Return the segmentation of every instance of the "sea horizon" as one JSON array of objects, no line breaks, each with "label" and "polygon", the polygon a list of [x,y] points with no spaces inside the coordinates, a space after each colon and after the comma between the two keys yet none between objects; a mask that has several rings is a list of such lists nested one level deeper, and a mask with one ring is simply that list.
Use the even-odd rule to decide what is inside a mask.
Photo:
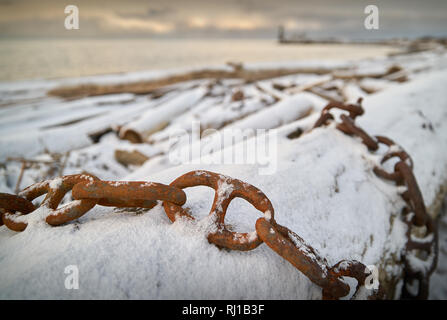
[{"label": "sea horizon", "polygon": [[222,38],[210,39],[188,38],[178,39],[154,38],[148,39],[131,37],[126,39],[120,38],[74,38],[70,39],[48,38],[25,39],[21,38],[0,38],[0,82],[13,82],[17,81],[57,79],[145,71],[151,71],[191,67],[196,68],[218,65],[223,65],[229,62],[249,63],[318,60],[354,60],[384,56],[395,51],[396,47],[383,45],[361,44],[304,44],[282,45],[274,38]]}]

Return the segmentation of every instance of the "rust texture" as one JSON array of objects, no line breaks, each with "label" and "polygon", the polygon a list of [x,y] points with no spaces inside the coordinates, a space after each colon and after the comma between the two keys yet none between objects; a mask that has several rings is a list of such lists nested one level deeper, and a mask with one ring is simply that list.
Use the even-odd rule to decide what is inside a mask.
[{"label": "rust texture", "polygon": [[[0,193],[0,207],[2,210],[2,216],[8,212],[13,212],[13,213],[17,211],[23,214],[27,214],[35,210],[35,208],[31,201],[29,201],[19,196],[5,193]],[[3,219],[1,216],[0,221],[0,226],[3,225]]]},{"label": "rust texture", "polygon": [[[327,296],[337,298],[345,296],[349,293],[349,286],[328,272],[329,268],[326,261],[318,255],[312,247],[305,243],[303,239],[285,227],[279,225],[275,225],[265,219],[261,218],[256,221],[256,229],[259,236],[270,248],[293,265],[296,268],[306,275],[310,280],[324,289]],[[291,237],[295,238],[292,241]]]},{"label": "rust texture", "polygon": [[[258,210],[264,213],[264,216],[269,219],[274,219],[274,210],[270,201],[261,190],[255,187],[242,181],[219,174],[207,171],[192,171],[181,176],[172,182],[170,185],[180,189],[197,186],[208,186],[216,191],[213,203],[209,215],[214,216],[217,231],[208,235],[209,242],[221,247],[237,250],[245,251],[254,249],[262,243],[256,233],[242,233],[229,231],[225,223],[225,219],[226,211],[230,203],[234,198],[239,197],[244,199],[250,203]],[[169,202],[164,202],[163,206],[168,217],[173,223],[179,215],[191,219],[195,218],[187,212],[188,210]],[[226,190],[222,190],[225,186]]]},{"label": "rust texture", "polygon": [[169,201],[178,205],[183,205],[186,201],[186,195],[182,190],[159,183],[151,182],[146,182],[128,181],[124,182],[116,181],[98,181],[80,183],[74,186],[72,193],[74,199],[85,199],[98,200],[100,205],[123,207],[134,207],[153,208],[155,200]]}]

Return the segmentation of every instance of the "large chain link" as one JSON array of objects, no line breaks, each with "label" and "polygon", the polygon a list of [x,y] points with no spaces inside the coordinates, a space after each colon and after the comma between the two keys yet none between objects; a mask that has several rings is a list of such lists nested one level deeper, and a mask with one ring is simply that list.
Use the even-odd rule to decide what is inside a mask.
[{"label": "large chain link", "polygon": [[[264,242],[275,252],[289,262],[316,284],[323,289],[323,299],[337,299],[347,296],[350,292],[350,288],[341,277],[351,277],[357,279],[357,286],[353,298],[372,273],[362,262],[351,260],[342,260],[332,266],[317,251],[291,230],[276,223],[274,216],[274,209],[268,197],[259,189],[240,180],[209,171],[198,170],[189,172],[179,177],[169,185],[154,182],[118,181],[103,181],[92,175],[86,174],[70,175],[31,185],[16,195],[0,193],[1,223],[12,230],[21,232],[28,227],[27,216],[37,210],[31,202],[39,196],[46,195],[39,208],[43,207],[50,212],[44,220],[49,224],[55,226],[63,224],[81,217],[96,205],[119,207],[136,207],[152,209],[158,201],[163,201],[163,208],[169,220],[173,222],[181,217],[195,219],[188,209],[182,207],[186,202],[186,194],[182,189],[195,186],[207,186],[215,190],[215,196],[209,215],[215,226],[207,236],[209,242],[221,248],[245,251],[254,249]],[[358,104],[349,104],[331,103],[322,110],[321,115],[313,127],[315,128],[325,125],[335,117],[329,111],[334,108],[347,111],[349,115],[341,114],[337,128],[345,134],[359,136],[370,151],[378,150],[380,143],[389,146],[389,152],[384,155],[381,164],[396,156],[401,160],[395,166],[394,172],[390,173],[379,167],[374,168],[374,172],[381,177],[406,186],[408,190],[401,195],[407,204],[403,212],[408,228],[408,240],[403,257],[405,268],[403,297],[427,298],[428,280],[436,265],[437,255],[437,234],[433,223],[426,211],[422,196],[412,171],[413,163],[408,154],[390,139],[378,136],[373,138],[355,124],[355,118],[364,113],[359,100]],[[237,197],[245,199],[264,215],[257,220],[254,231],[246,233],[232,232],[225,222],[226,211],[231,201]],[[369,299],[383,298],[383,291],[381,287],[370,292]],[[75,200],[63,206],[59,207],[61,201],[70,190]],[[419,281],[418,293],[414,294],[410,293],[408,286],[414,281]],[[420,238],[413,237],[412,229],[416,227],[424,229],[424,235]],[[424,264],[419,262],[425,252]]]}]

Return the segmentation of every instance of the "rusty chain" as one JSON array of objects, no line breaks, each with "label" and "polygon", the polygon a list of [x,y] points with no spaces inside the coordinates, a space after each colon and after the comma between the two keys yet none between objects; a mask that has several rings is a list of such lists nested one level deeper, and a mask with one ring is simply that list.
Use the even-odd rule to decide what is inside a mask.
[{"label": "rusty chain", "polygon": [[[363,112],[353,112],[353,110],[360,110],[351,105],[343,106],[330,104],[321,111],[320,117],[315,124],[314,128],[327,124],[330,120],[334,120],[334,116],[329,113],[329,109],[336,108],[349,112],[349,116],[344,114],[340,115],[341,122],[335,127],[346,134],[359,137],[368,149],[372,152],[378,150],[381,143],[387,146],[388,150],[383,156],[380,162],[381,165],[393,158],[398,158],[392,173],[379,166],[375,166],[373,170],[378,177],[395,182],[399,186],[405,186],[406,190],[401,195],[406,204],[402,211],[402,216],[408,228],[406,233],[407,241],[402,257],[404,264],[404,280],[401,297],[405,299],[428,299],[429,279],[436,267],[438,256],[438,238],[437,229],[431,217],[427,212],[423,197],[413,172],[414,163],[409,155],[403,148],[387,137],[379,136],[372,137],[355,124],[355,117]],[[363,109],[361,105],[362,99],[359,99],[356,106]],[[416,290],[410,289],[416,285]]]},{"label": "rusty chain", "polygon": [[[20,232],[28,227],[26,216],[42,208],[48,210],[45,220],[48,224],[55,226],[63,224],[81,217],[96,205],[119,207],[135,207],[151,209],[161,200],[168,219],[173,222],[182,217],[195,220],[188,209],[182,207],[186,202],[186,194],[182,189],[195,186],[207,186],[215,190],[215,195],[209,215],[216,227],[206,236],[209,242],[221,248],[244,251],[252,250],[264,242],[270,248],[309,278],[312,282],[321,287],[324,299],[337,299],[347,296],[350,292],[350,286],[343,281],[342,277],[351,277],[357,280],[354,298],[373,271],[357,260],[342,260],[332,266],[313,248],[291,230],[276,223],[272,204],[265,194],[257,188],[240,180],[209,171],[199,170],[189,172],[179,177],[169,185],[154,182],[118,181],[103,181],[90,174],[69,175],[31,185],[16,195],[0,193],[0,223],[12,230]],[[382,158],[381,164],[395,157],[400,158],[391,173],[377,166],[373,169],[377,176],[393,181],[398,185],[405,185],[408,189],[401,195],[407,204],[403,212],[408,229],[407,234],[408,239],[403,257],[405,269],[402,298],[427,298],[429,278],[437,263],[437,235],[434,223],[426,211],[422,196],[412,171],[413,163],[410,156],[390,139],[380,136],[372,137],[355,124],[355,118],[364,113],[360,99],[357,104],[329,103],[322,111],[313,128],[322,127],[335,119],[330,110],[334,108],[349,112],[340,116],[341,122],[336,125],[337,129],[349,135],[358,136],[371,152],[379,149],[379,143],[388,146],[389,150]],[[237,197],[245,199],[264,215],[256,221],[255,231],[247,233],[232,232],[225,222],[226,211],[231,201]],[[383,288],[379,287],[368,296],[369,299],[383,298]],[[59,207],[62,200],[70,190],[74,201]],[[420,284],[416,294],[410,292],[407,286],[416,280]],[[39,208],[35,208],[32,201],[42,195],[46,195]],[[423,237],[416,238],[412,232],[413,228],[423,229]],[[423,253],[427,258],[420,264]]]}]

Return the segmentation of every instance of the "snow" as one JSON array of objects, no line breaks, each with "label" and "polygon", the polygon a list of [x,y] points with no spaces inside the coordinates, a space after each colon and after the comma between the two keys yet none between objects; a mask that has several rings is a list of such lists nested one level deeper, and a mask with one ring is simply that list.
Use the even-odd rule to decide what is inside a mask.
[{"label": "snow", "polygon": [[375,92],[387,89],[392,86],[396,84],[395,83],[391,81],[383,79],[365,78],[360,81],[360,85],[363,90],[367,90],[373,92]]},{"label": "snow", "polygon": [[[6,132],[0,136],[0,161],[4,161],[8,157],[31,157],[39,154],[45,151],[63,153],[72,150],[86,147],[92,144],[89,134],[102,131],[112,125],[119,125],[135,118],[142,111],[148,109],[153,108],[171,98],[172,94],[153,101],[147,101],[147,99],[141,98],[131,104],[127,104],[125,108],[119,108],[111,112],[105,113],[101,116],[90,119],[74,124],[28,131],[12,131]],[[34,120],[32,126],[41,126],[35,122],[43,120]],[[26,123],[30,119],[24,119]],[[45,107],[44,103],[41,107]]]},{"label": "snow", "polygon": [[[36,228],[46,228],[50,227],[46,224],[45,220],[47,216],[51,214],[54,210],[51,209],[46,206],[40,206],[40,207],[36,209],[33,213],[34,214],[23,215],[13,214],[7,213],[8,218],[13,221],[17,223],[18,222],[25,222],[28,224],[27,228],[31,229],[37,227],[35,226],[39,226]],[[73,203],[73,205],[75,204],[77,203]]]},{"label": "snow", "polygon": [[445,280],[447,268],[447,210],[446,202],[447,198],[444,198],[444,205],[441,213],[442,215],[439,220],[439,247],[438,268],[433,274],[430,281],[430,293],[429,298],[432,299],[445,300],[447,296],[447,283]]},{"label": "snow", "polygon": [[[63,174],[79,173],[81,169],[102,179],[156,182],[168,184],[181,175],[196,169],[199,176],[207,170],[241,180],[262,190],[273,204],[276,221],[292,230],[332,265],[342,260],[355,259],[367,265],[376,265],[390,277],[400,275],[401,265],[386,263],[404,249],[406,227],[399,215],[404,203],[400,196],[403,189],[374,175],[371,169],[380,162],[383,149],[373,154],[358,140],[343,134],[332,125],[306,132],[311,128],[326,100],[312,93],[291,90],[273,91],[271,83],[263,82],[260,89],[251,84],[238,84],[246,96],[244,111],[229,112],[241,103],[231,101],[224,84],[215,86],[209,97],[203,85],[180,92],[176,91],[156,100],[143,96],[120,95],[92,99],[86,98],[71,102],[42,97],[38,91],[61,83],[53,81],[0,84],[0,95],[17,102],[23,113],[12,113],[12,107],[0,110],[3,124],[11,120],[25,131],[19,133],[6,130],[0,139],[0,162],[11,156],[37,157],[48,152],[69,152]],[[215,190],[201,186],[187,189],[187,206],[196,220],[181,218],[171,224],[160,203],[150,210],[117,209],[97,206],[75,221],[58,227],[50,227],[42,220],[51,212],[42,207],[32,214],[16,218],[29,220],[25,232],[14,233],[2,225],[0,234],[0,298],[119,299],[321,299],[321,289],[264,244],[249,252],[223,250],[207,242],[207,234],[216,230],[215,217],[208,216]],[[447,59],[445,54],[424,53],[419,55],[383,60],[358,62],[355,75],[382,72],[397,62],[411,73],[412,81],[402,84],[375,81],[378,93],[367,95],[360,84],[350,83],[345,91],[350,100],[364,94],[365,113],[356,122],[369,133],[387,136],[400,144],[414,159],[416,176],[428,207],[434,202],[438,187],[447,181],[447,118],[447,100],[444,88],[447,78]],[[264,134],[277,137],[277,165],[273,174],[260,175],[259,170],[263,164],[217,164],[207,161],[213,157],[241,152],[252,146],[241,141],[223,146],[212,154],[204,154],[198,159],[202,162],[176,165],[169,162],[170,147],[165,141],[174,129],[188,129],[194,119],[220,129],[249,128],[274,129]],[[260,212],[243,199],[235,198],[229,206],[225,221],[232,231],[249,233],[249,240],[255,239],[254,224],[260,216],[270,220],[274,212]],[[147,131],[162,121],[169,121],[170,125],[152,135],[153,144],[134,145],[118,139],[114,131],[103,135],[96,144],[88,137],[91,133],[111,127],[132,128]],[[65,80],[65,84],[86,81],[97,83],[117,83],[124,80],[148,79],[176,72],[144,73]],[[116,149],[137,150],[150,158],[141,167],[125,167],[116,162],[113,154]],[[5,170],[0,166],[0,190],[11,191],[15,185],[20,164],[8,162]],[[298,88],[326,79],[315,74],[281,77],[272,81]],[[352,66],[351,62],[323,63],[312,62],[308,64],[292,63],[263,64],[262,68],[285,67],[328,68]],[[64,286],[67,265],[76,265],[79,269],[79,290],[67,290]],[[20,88],[35,88],[36,108],[11,93]],[[78,119],[79,109],[104,110],[90,119],[67,125],[60,125],[68,119]],[[37,166],[26,170],[22,187],[32,180],[43,181],[42,167]],[[232,191],[231,186],[223,178],[217,191],[218,200]],[[298,128],[304,131],[298,139],[286,138]],[[66,114],[51,115],[59,102]],[[33,122],[28,132],[26,124],[34,115],[39,123]],[[299,240],[292,237],[299,248],[305,249]],[[277,102],[266,91],[281,97]],[[388,161],[385,166],[390,171],[394,162]],[[53,180],[50,185],[55,188],[61,180]],[[433,67],[445,66],[436,72]],[[45,128],[50,123],[58,127]],[[258,64],[246,68],[260,68]],[[258,137],[248,137],[249,142]]]},{"label": "snow", "polygon": [[63,179],[60,177],[59,177],[55,179],[50,182],[49,185],[50,188],[55,190],[61,187],[62,183],[63,183]]},{"label": "snow", "polygon": [[280,101],[272,106],[264,109],[239,121],[237,121],[227,127],[226,129],[230,128],[247,129],[269,129],[278,127],[283,124],[288,123],[301,118],[312,111],[313,107],[313,104],[311,100],[306,98],[306,95],[302,94],[297,94]]},{"label": "snow", "polygon": [[356,103],[358,99],[358,98],[362,98],[366,97],[367,94],[360,88],[356,85],[351,83],[348,83],[343,89],[343,94],[347,103]]},{"label": "snow", "polygon": [[199,87],[199,88],[186,92],[175,98],[145,113],[139,119],[124,126],[121,131],[122,136],[127,130],[131,129],[138,132],[143,131],[151,131],[158,127],[160,124],[168,122],[175,116],[185,111],[194,105],[204,96],[206,92],[205,88]]},{"label": "snow", "polygon": [[[357,123],[369,133],[388,136],[410,154],[414,163],[414,174],[421,188],[421,192],[426,203],[432,203],[438,191],[438,186],[447,180],[447,165],[443,150],[447,150],[447,140],[443,120],[447,113],[447,99],[440,85],[447,80],[446,72],[433,72],[424,79],[419,79],[404,85],[399,85],[371,96],[364,101],[365,115],[358,118]],[[428,126],[424,128],[423,124],[432,124],[434,130],[430,130]],[[394,106],[405,106],[405,110],[403,110]],[[426,92],[422,95],[416,93],[422,91]],[[420,140],[425,141],[431,143],[420,143]],[[413,139],[416,134],[420,139]],[[390,160],[388,166],[394,165]],[[389,97],[393,97],[392,102]]]}]

